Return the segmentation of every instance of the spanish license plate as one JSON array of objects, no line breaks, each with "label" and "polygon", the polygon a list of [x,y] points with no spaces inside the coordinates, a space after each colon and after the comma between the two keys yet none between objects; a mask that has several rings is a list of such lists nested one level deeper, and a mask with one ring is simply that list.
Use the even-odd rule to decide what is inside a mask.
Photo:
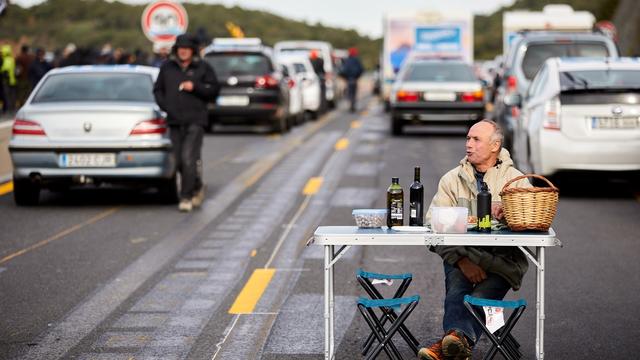
[{"label": "spanish license plate", "polygon": [[249,105],[250,101],[248,96],[219,96],[217,99],[217,104],[220,106],[245,106]]},{"label": "spanish license plate", "polygon": [[456,100],[456,94],[452,92],[428,92],[424,94],[424,99],[427,101],[446,101],[451,102]]},{"label": "spanish license plate", "polygon": [[640,127],[640,117],[636,116],[631,117],[591,117],[591,127],[594,129],[635,129]]},{"label": "spanish license plate", "polygon": [[64,153],[60,154],[59,161],[61,167],[70,168],[93,168],[116,167],[116,154],[112,153]]}]

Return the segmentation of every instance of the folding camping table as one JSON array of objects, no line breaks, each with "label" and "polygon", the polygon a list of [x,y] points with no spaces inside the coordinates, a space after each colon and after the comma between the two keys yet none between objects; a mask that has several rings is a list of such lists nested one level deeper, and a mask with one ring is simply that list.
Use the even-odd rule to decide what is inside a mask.
[{"label": "folding camping table", "polygon": [[351,246],[438,246],[446,245],[463,246],[517,246],[537,268],[536,277],[537,288],[536,293],[536,359],[544,360],[544,294],[545,247],[562,246],[553,229],[546,232],[525,232],[495,231],[488,233],[471,232],[460,234],[442,234],[427,232],[418,233],[414,232],[400,232],[387,228],[363,229],[353,226],[321,226],[316,229],[312,240],[312,244],[324,246],[324,308],[325,330],[325,360],[335,359],[334,319],[334,266]]}]

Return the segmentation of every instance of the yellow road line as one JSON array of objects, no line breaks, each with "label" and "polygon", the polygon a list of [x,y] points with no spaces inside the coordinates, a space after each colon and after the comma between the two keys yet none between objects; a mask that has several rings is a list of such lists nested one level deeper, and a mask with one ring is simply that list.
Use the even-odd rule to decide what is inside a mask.
[{"label": "yellow road line", "polygon": [[275,269],[256,269],[251,276],[229,310],[229,314],[245,314],[252,313],[259,300],[270,282],[275,272]]},{"label": "yellow road line", "polygon": [[13,191],[14,188],[13,181],[10,181],[1,185],[0,186],[0,196],[4,195]]},{"label": "yellow road line", "polygon": [[303,191],[303,195],[311,195],[316,194],[319,190],[323,182],[323,177],[312,177],[307,183],[304,188]]},{"label": "yellow road line", "polygon": [[346,138],[342,138],[338,140],[335,145],[335,150],[342,150],[346,149],[349,145],[349,140]]},{"label": "yellow road line", "polygon": [[255,249],[251,251],[250,256],[251,257],[255,257],[257,254],[257,250]]},{"label": "yellow road line", "polygon": [[361,127],[362,125],[362,121],[356,120],[354,121],[352,121],[350,127],[353,129],[357,129]]},{"label": "yellow road line", "polygon": [[54,241],[64,237],[70,234],[87,226],[97,222],[111,215],[120,209],[117,207],[102,212],[95,216],[81,223],[77,224],[54,235],[48,238],[28,247],[13,253],[4,257],[0,261],[0,265],[9,261],[17,257],[25,254],[31,251],[46,245]]}]

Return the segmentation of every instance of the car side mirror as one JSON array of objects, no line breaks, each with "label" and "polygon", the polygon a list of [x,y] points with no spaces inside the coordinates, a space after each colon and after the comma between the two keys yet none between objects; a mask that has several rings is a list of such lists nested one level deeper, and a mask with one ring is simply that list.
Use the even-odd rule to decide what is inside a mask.
[{"label": "car side mirror", "polygon": [[522,103],[522,96],[519,94],[511,94],[504,97],[504,104],[507,106],[515,106],[520,107]]}]

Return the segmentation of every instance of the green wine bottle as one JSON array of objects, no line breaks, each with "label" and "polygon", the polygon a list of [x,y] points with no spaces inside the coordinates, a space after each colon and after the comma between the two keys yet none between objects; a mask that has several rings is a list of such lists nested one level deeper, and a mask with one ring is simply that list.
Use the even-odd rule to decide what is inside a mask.
[{"label": "green wine bottle", "polygon": [[404,200],[402,187],[399,184],[399,178],[393,176],[392,182],[387,191],[387,227],[398,226],[402,226],[403,224]]}]

